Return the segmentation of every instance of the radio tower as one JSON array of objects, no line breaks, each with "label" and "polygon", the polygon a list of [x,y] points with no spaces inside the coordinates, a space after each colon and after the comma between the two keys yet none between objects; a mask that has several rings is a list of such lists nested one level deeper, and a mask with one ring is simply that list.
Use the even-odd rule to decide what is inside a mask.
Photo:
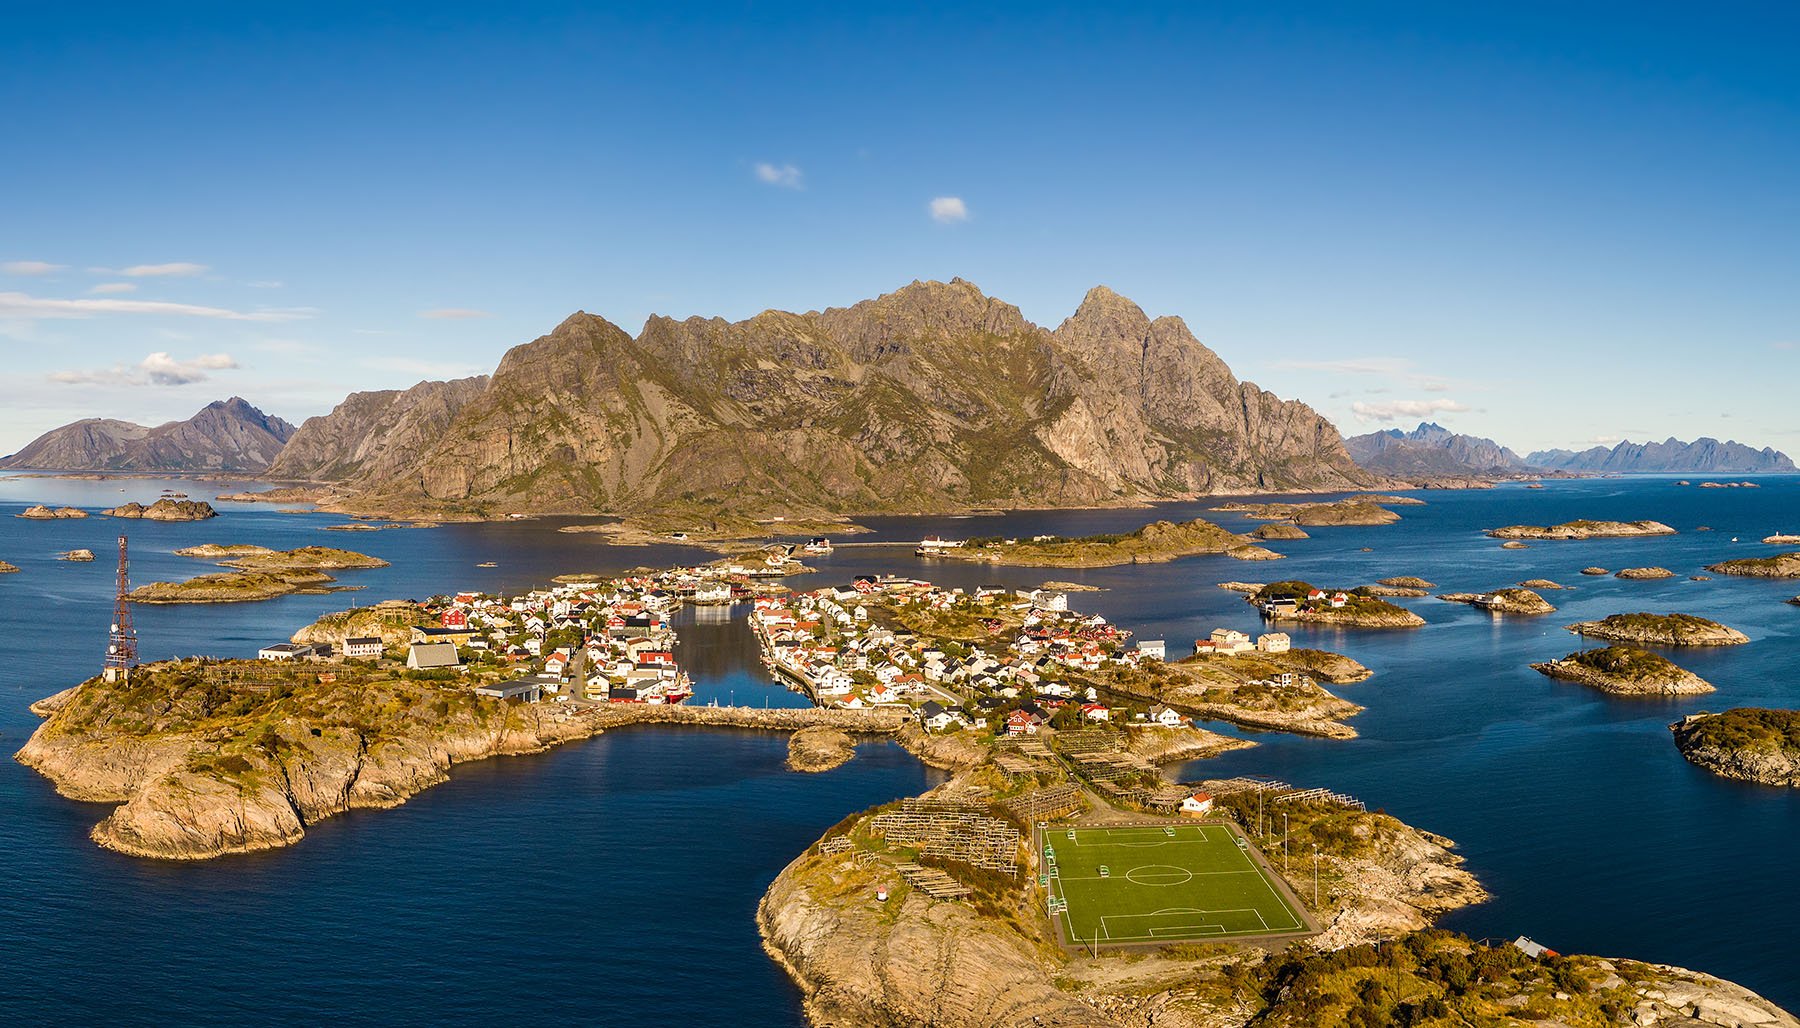
[{"label": "radio tower", "polygon": [[115,607],[109,645],[105,659],[104,678],[108,683],[126,680],[132,669],[137,666],[137,639],[131,620],[130,606],[127,597],[130,590],[128,557],[126,536],[122,535],[118,537],[119,553]]}]

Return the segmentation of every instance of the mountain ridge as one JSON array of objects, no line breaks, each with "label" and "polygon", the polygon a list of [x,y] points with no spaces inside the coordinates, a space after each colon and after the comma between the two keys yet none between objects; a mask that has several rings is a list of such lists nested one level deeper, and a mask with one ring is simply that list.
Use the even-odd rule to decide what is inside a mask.
[{"label": "mountain ridge", "polygon": [[236,396],[208,404],[188,419],[151,427],[114,419],[88,418],[49,431],[0,461],[0,469],[19,470],[261,474],[274,461],[297,429],[285,420],[267,414]]},{"label": "mountain ridge", "polygon": [[[920,282],[844,307],[798,313],[768,310],[744,320],[650,317],[636,338],[602,317],[578,310],[546,335],[508,350],[485,385],[428,441],[393,452],[377,473],[319,449],[304,466],[329,471],[334,510],[492,517],[502,512],[560,513],[733,512],[830,514],[965,510],[979,507],[1108,505],[1218,493],[1368,488],[1385,480],[1353,463],[1334,427],[1310,408],[1241,381],[1175,317],[1155,318],[1103,285],[1089,290],[1077,310],[1052,331],[1027,321],[1018,308],[960,280]],[[350,413],[333,412],[308,437],[364,438]],[[301,471],[302,461],[282,459],[276,472]]]},{"label": "mountain ridge", "polygon": [[1392,428],[1345,439],[1346,450],[1363,467],[1404,477],[1496,477],[1528,472],[1531,468],[1514,451],[1490,439],[1452,432],[1437,423],[1424,422],[1410,432]]},{"label": "mountain ridge", "polygon": [[1794,463],[1786,454],[1769,447],[1758,449],[1730,440],[1723,442],[1710,437],[1702,437],[1690,443],[1671,437],[1662,442],[1638,443],[1623,441],[1612,447],[1598,446],[1582,451],[1555,449],[1534,452],[1526,458],[1531,464],[1553,470],[1605,473],[1780,473],[1797,471]]}]

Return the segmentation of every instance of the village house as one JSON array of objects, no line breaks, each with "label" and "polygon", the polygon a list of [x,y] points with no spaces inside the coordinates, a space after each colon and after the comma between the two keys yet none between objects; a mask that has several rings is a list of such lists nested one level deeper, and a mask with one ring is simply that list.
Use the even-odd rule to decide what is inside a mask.
[{"label": "village house", "polygon": [[1291,647],[1291,640],[1289,634],[1277,632],[1259,635],[1256,642],[1256,649],[1261,652],[1270,653],[1279,653],[1288,652]]},{"label": "village house", "polygon": [[1149,720],[1153,723],[1167,727],[1182,727],[1185,723],[1185,719],[1176,711],[1164,705],[1156,704],[1149,709]]},{"label": "village house", "polygon": [[1213,798],[1207,792],[1197,792],[1181,800],[1180,811],[1183,815],[1196,816],[1203,816],[1209,814],[1213,808]]},{"label": "village house", "polygon": [[384,655],[385,649],[382,639],[378,637],[357,637],[345,639],[343,653],[347,659],[379,659]]}]

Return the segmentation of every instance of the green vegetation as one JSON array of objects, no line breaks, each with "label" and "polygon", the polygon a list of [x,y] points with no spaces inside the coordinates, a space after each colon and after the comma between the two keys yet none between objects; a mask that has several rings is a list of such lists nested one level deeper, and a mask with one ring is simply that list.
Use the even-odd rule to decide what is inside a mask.
[{"label": "green vegetation", "polygon": [[1639,648],[1619,645],[1613,645],[1601,649],[1585,650],[1569,655],[1563,661],[1583,666],[1603,674],[1637,681],[1656,680],[1681,676],[1684,672],[1681,668],[1662,656]]},{"label": "green vegetation", "polygon": [[1722,574],[1755,577],[1800,578],[1800,552],[1792,552],[1768,557],[1731,560],[1709,566],[1707,570]]},{"label": "green vegetation", "polygon": [[1067,567],[1102,567],[1133,563],[1161,562],[1198,554],[1227,553],[1254,547],[1250,541],[1207,520],[1198,518],[1184,523],[1157,521],[1129,533],[1104,534],[1074,538],[1056,537],[1010,540],[995,537],[970,539],[963,548],[946,551],[943,556],[1013,565]]},{"label": "green vegetation", "polygon": [[1719,714],[1698,718],[1683,727],[1683,747],[1715,747],[1728,751],[1756,751],[1773,752],[1800,757],[1800,711],[1760,708],[1735,708]]},{"label": "green vegetation", "polygon": [[1531,957],[1509,944],[1482,944],[1450,932],[1426,929],[1393,943],[1354,946],[1323,953],[1295,946],[1267,960],[1226,965],[1216,993],[1198,999],[1258,1011],[1251,1023],[1282,1028],[1336,1024],[1350,1028],[1413,1028],[1425,1025],[1468,1025],[1550,1023],[1591,1028],[1629,1023],[1639,983],[1654,981],[1652,968],[1631,962],[1608,962],[1589,957]]},{"label": "green vegetation", "polygon": [[1725,645],[1748,642],[1747,636],[1718,622],[1683,613],[1622,613],[1608,616],[1598,621],[1581,622],[1568,626],[1569,630],[1581,635],[1604,639],[1678,646]]},{"label": "green vegetation", "polygon": [[1041,840],[1052,853],[1057,874],[1050,879],[1050,893],[1068,904],[1058,917],[1067,942],[1131,943],[1243,937],[1306,932],[1305,921],[1242,848],[1230,827],[1215,824],[1048,830]]}]

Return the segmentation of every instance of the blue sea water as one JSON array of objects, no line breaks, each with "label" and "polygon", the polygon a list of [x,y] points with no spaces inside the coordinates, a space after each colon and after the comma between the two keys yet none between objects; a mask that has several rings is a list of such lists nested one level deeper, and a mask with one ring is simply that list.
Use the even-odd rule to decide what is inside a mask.
[{"label": "blue sea water", "polygon": [[[1800,945],[1779,928],[1799,906],[1800,793],[1728,782],[1688,766],[1670,744],[1666,723],[1692,710],[1800,704],[1800,608],[1785,604],[1800,582],[1688,577],[1721,558],[1777,552],[1756,540],[1800,527],[1800,479],[1766,477],[1757,489],[1703,490],[1658,478],[1550,482],[1546,488],[1421,493],[1396,526],[1313,529],[1313,539],[1274,544],[1288,560],[1254,564],[1213,557],[1111,569],[1052,571],[917,561],[907,550],[841,547],[797,586],[892,570],[963,585],[1081,581],[1104,589],[1073,600],[1179,652],[1216,626],[1256,627],[1255,613],[1217,581],[1299,577],[1333,588],[1415,573],[1450,591],[1475,591],[1545,576],[1573,588],[1545,594],[1562,610],[1540,619],[1501,619],[1435,599],[1401,600],[1430,622],[1415,632],[1292,631],[1298,644],[1341,650],[1373,668],[1375,678],[1336,691],[1367,708],[1347,742],[1254,734],[1259,746],[1181,769],[1186,778],[1256,773],[1352,793],[1408,822],[1453,837],[1495,899],[1445,922],[1479,937],[1527,934],[1557,948],[1682,964],[1733,979],[1800,1009]],[[204,1023],[317,1021],[438,1024],[570,1018],[591,1023],[802,1024],[796,991],[759,949],[752,913],[764,887],[792,856],[848,812],[925,788],[936,777],[891,744],[864,745],[856,761],[819,777],[782,771],[783,737],[642,728],[534,756],[471,764],[401,808],[331,819],[288,850],[191,866],[132,860],[98,850],[85,833],[107,808],[64,800],[28,768],[0,763],[0,1019]],[[145,657],[200,653],[246,656],[322,613],[356,603],[469,588],[524,588],[571,571],[615,571],[703,558],[686,547],[616,547],[548,521],[343,534],[321,531],[337,517],[229,505],[210,523],[26,522],[10,516],[34,501],[99,508],[176,487],[200,499],[236,484],[20,479],[0,481],[0,556],[23,570],[0,579],[0,746],[15,751],[36,724],[25,704],[94,673],[110,616],[113,536],[129,532],[136,581],[178,578],[208,569],[171,551],[202,542],[341,545],[387,558],[393,567],[340,575],[363,592],[224,606],[138,608]],[[1617,699],[1536,675],[1526,665],[1576,648],[1562,624],[1633,610],[1680,610],[1715,618],[1749,633],[1750,645],[1671,654],[1720,688],[1714,695],[1670,701]],[[762,671],[742,622],[698,610],[681,614],[682,654],[704,701],[797,704]],[[1200,502],[1145,510],[1022,512],[992,518],[873,518],[874,538],[1107,531],[1206,513]],[[1660,519],[1681,530],[1676,537],[1498,546],[1482,528],[1578,518]],[[1675,569],[1678,578],[1637,582],[1580,576],[1581,567],[1651,565]],[[54,554],[79,545],[97,551],[95,564],[59,563]]]}]

